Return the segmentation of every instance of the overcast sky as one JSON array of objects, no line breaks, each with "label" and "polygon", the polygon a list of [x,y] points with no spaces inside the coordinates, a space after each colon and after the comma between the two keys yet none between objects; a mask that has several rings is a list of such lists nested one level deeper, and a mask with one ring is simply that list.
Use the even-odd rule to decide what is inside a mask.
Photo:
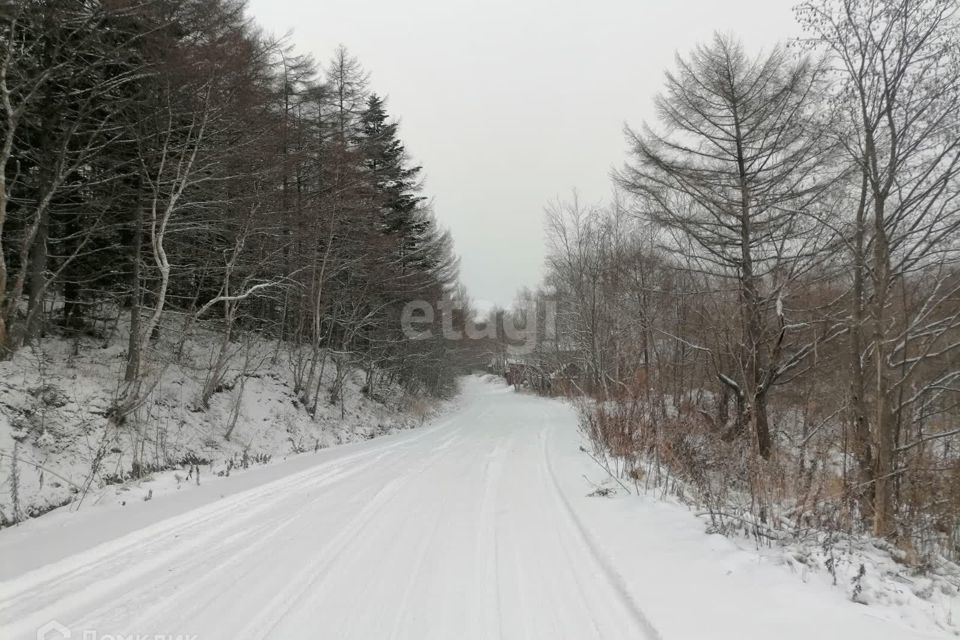
[{"label": "overcast sky", "polygon": [[675,54],[709,39],[715,30],[738,34],[753,52],[797,34],[791,9],[797,0],[397,0],[250,0],[250,11],[267,31],[279,36],[292,29],[292,42],[325,64],[341,42],[371,71],[372,89],[389,97],[388,109],[401,120],[401,135],[414,159],[425,167],[427,190],[440,223],[451,230],[462,260],[461,278],[474,300],[508,305],[518,287],[537,285],[543,272],[543,205],[576,187],[584,201],[599,202],[609,197],[611,169],[625,162],[624,122],[636,126],[652,116],[652,101]]}]

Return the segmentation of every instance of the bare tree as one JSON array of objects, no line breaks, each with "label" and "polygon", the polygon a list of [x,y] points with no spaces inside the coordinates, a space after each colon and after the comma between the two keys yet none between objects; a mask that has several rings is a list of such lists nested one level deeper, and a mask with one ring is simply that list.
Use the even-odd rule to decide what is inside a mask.
[{"label": "bare tree", "polygon": [[[836,63],[839,86],[836,107],[845,118],[838,137],[861,175],[853,239],[856,283],[851,328],[853,354],[854,394],[858,425],[870,423],[871,442],[859,445],[860,465],[872,471],[874,532],[886,537],[895,534],[894,493],[898,448],[911,445],[898,440],[911,422],[915,404],[930,392],[939,396],[944,385],[960,378],[960,371],[950,371],[926,380],[917,380],[925,362],[946,356],[959,346],[952,337],[960,317],[944,308],[958,294],[953,273],[958,257],[955,239],[960,231],[960,120],[956,106],[960,100],[960,9],[956,3],[938,0],[819,0],[802,3],[798,15],[816,45],[824,45]],[[922,293],[908,304],[898,305],[895,297],[909,290]],[[874,410],[869,417],[864,398],[868,384],[873,386]],[[861,369],[865,354],[871,354],[873,372]],[[920,290],[913,286],[922,279],[927,281]]]},{"label": "bare tree", "polygon": [[710,45],[698,47],[688,60],[678,56],[676,73],[668,73],[666,92],[657,99],[657,110],[667,132],[660,135],[647,125],[642,133],[626,130],[633,147],[633,162],[618,177],[620,185],[638,196],[642,213],[679,238],[674,247],[689,254],[697,270],[735,280],[741,304],[741,332],[736,359],[737,371],[719,372],[720,378],[737,395],[742,412],[738,423],[752,426],[757,450],[764,459],[771,454],[771,439],[766,406],[768,393],[779,377],[796,364],[798,358],[783,356],[788,325],[784,319],[782,300],[790,293],[789,284],[809,267],[811,257],[821,248],[820,233],[803,214],[823,194],[831,179],[821,171],[829,147],[816,137],[815,101],[821,69],[808,59],[794,61],[780,48],[752,60],[737,41],[718,34]]}]

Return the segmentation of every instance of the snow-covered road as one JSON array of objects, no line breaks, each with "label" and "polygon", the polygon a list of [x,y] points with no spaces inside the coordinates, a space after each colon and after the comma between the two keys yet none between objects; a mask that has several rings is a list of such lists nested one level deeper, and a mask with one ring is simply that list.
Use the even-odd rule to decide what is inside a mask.
[{"label": "snow-covered road", "polygon": [[259,638],[363,639],[588,638],[870,638],[874,640],[922,637],[818,585],[808,585],[782,568],[756,561],[717,536],[704,536],[699,521],[672,506],[588,497],[595,470],[580,451],[573,412],[561,402],[517,394],[496,383],[469,378],[459,408],[435,425],[324,452],[101,514],[95,508],[58,518],[56,514],[0,534],[0,552],[6,565],[0,572],[0,638],[34,638],[40,627],[55,620],[80,637],[183,635],[201,640]]}]

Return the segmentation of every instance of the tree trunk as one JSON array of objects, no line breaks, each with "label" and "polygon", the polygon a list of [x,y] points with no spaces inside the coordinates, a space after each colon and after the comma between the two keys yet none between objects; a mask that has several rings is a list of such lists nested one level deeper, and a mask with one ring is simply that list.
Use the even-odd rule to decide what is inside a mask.
[{"label": "tree trunk", "polygon": [[47,242],[49,231],[49,210],[45,209],[40,215],[34,240],[30,250],[30,263],[28,280],[29,291],[27,317],[30,321],[23,328],[22,334],[18,340],[20,344],[27,342],[40,335],[43,321],[43,308],[48,255],[47,248]]},{"label": "tree trunk", "polygon": [[891,273],[889,247],[884,221],[884,200],[879,196],[875,199],[874,214],[874,292],[872,308],[873,331],[876,371],[876,408],[874,437],[876,450],[874,469],[875,480],[874,513],[874,534],[879,537],[890,538],[895,532],[893,517],[894,508],[892,495],[894,464],[894,435],[895,421],[891,411],[889,394],[890,386],[886,364],[887,350],[885,343],[886,310]]},{"label": "tree trunk", "polygon": [[850,411],[854,437],[854,452],[857,463],[857,484],[854,492],[859,504],[864,522],[871,521],[874,513],[873,456],[870,433],[870,427],[867,415],[865,377],[862,363],[864,315],[864,281],[865,271],[864,238],[865,233],[864,218],[866,208],[867,174],[864,170],[860,203],[858,207],[854,243],[854,280],[853,284],[851,318],[849,327]]},{"label": "tree trunk", "polygon": [[128,353],[124,381],[131,384],[139,375],[141,360],[140,342],[142,301],[141,280],[142,247],[143,241],[143,210],[139,185],[136,192],[138,193],[134,216],[131,286],[130,301],[130,328],[128,342]]},{"label": "tree trunk", "polygon": [[753,216],[751,204],[751,189],[748,179],[743,139],[736,102],[732,106],[736,139],[737,169],[739,178],[740,194],[740,292],[744,318],[744,358],[745,396],[751,400],[750,419],[754,427],[758,454],[765,459],[769,457],[771,445],[767,412],[766,394],[768,388],[763,379],[764,364],[761,357],[763,330],[762,303],[754,270],[752,249],[753,233]]}]

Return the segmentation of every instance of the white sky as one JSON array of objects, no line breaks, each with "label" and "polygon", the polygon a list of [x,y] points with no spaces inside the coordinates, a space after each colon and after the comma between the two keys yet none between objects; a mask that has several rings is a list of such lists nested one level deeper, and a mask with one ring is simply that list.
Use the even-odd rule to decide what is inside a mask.
[{"label": "white sky", "polygon": [[635,126],[652,117],[652,101],[676,52],[685,52],[717,31],[737,33],[752,52],[799,33],[790,10],[797,0],[396,0],[250,0],[250,12],[267,31],[279,36],[292,29],[296,47],[325,64],[338,44],[344,43],[372,75],[372,89],[388,97],[389,112],[401,119],[401,136],[415,161],[425,166],[427,195],[432,196],[438,220],[452,231],[462,261],[461,278],[473,300],[509,305],[517,288],[539,284],[543,260],[543,206],[577,187],[584,202],[600,202],[610,194],[609,171],[626,161],[623,123]]}]

